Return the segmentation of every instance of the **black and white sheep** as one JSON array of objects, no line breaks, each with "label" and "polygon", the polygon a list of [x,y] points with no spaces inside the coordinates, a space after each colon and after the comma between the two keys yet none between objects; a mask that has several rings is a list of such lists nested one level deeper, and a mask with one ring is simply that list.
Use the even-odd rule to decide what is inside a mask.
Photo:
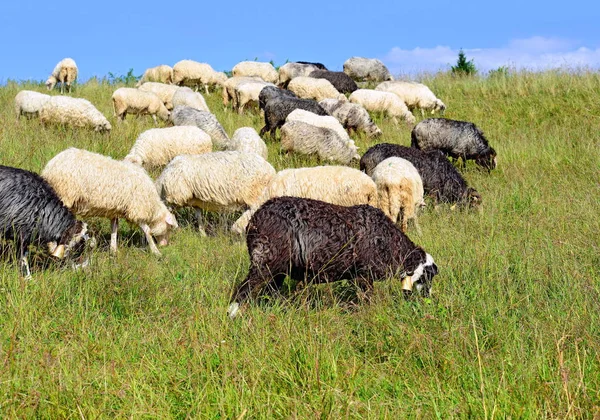
[{"label": "black and white sheep", "polygon": [[411,133],[411,146],[423,150],[437,149],[454,159],[462,158],[464,164],[468,160],[474,160],[476,164],[488,170],[496,168],[496,151],[490,146],[482,131],[474,123],[463,121],[459,121],[443,118],[430,118],[422,121],[415,126]]},{"label": "black and white sheep", "polygon": [[314,66],[321,70],[328,70],[324,64],[317,62],[299,61],[294,62],[300,64],[310,65]]},{"label": "black and white sheep", "polygon": [[282,89],[274,86],[268,85],[261,90],[259,94],[259,109],[264,110],[266,103],[270,100],[276,97],[285,96],[295,98],[297,98],[296,94],[291,91],[286,89]]},{"label": "black and white sheep", "polygon": [[276,130],[282,126],[286,121],[287,116],[296,109],[302,109],[318,115],[329,115],[329,113],[322,108],[319,103],[311,99],[303,99],[284,96],[281,96],[270,99],[266,104],[264,109],[265,125],[260,132],[261,137],[269,130],[272,139],[275,137]]},{"label": "black and white sheep", "polygon": [[475,206],[481,204],[481,197],[475,189],[468,186],[465,180],[443,153],[438,150],[424,151],[415,148],[386,143],[382,143],[369,148],[362,157],[360,161],[360,169],[371,176],[375,167],[385,159],[395,156],[403,158],[411,162],[415,167],[421,176],[425,193],[432,196],[436,202],[468,204]]},{"label": "black and white sheep", "polygon": [[416,245],[379,209],[366,205],[348,207],[335,205],[316,200],[294,197],[281,197],[266,201],[251,218],[247,230],[247,246],[250,258],[249,274],[233,293],[228,313],[232,319],[236,315],[241,304],[268,289],[279,289],[287,275],[296,280],[317,283],[331,282],[346,279],[351,280],[368,295],[373,290],[373,281],[394,277],[403,278],[402,287],[408,295],[413,288],[428,296],[432,281],[438,270],[433,258],[420,247]]},{"label": "black and white sheep", "polygon": [[325,70],[317,70],[310,73],[308,77],[316,78],[320,78],[328,80],[340,93],[351,93],[358,89],[356,82],[349,76],[343,72],[336,72]]}]

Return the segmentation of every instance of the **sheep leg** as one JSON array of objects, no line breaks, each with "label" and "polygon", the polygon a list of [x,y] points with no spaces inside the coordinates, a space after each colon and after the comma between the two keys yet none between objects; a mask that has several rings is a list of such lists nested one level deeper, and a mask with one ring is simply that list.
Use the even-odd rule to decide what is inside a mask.
[{"label": "sheep leg", "polygon": [[151,251],[154,255],[161,256],[161,254],[157,247],[155,242],[152,236],[151,231],[148,225],[146,224],[140,224],[140,226],[145,235],[145,237],[148,243],[149,247]]},{"label": "sheep leg", "polygon": [[417,233],[420,237],[422,235],[422,231],[418,222],[418,221],[416,217],[412,219]]},{"label": "sheep leg", "polygon": [[205,88],[205,92],[207,96],[209,93],[208,84],[205,84],[204,86]]},{"label": "sheep leg", "polygon": [[111,227],[112,231],[111,231],[110,252],[112,254],[116,254],[117,250],[117,240],[118,222],[118,218],[113,218],[111,221]]},{"label": "sheep leg", "polygon": [[359,298],[368,302],[370,302],[373,294],[373,281],[370,277],[360,276],[355,279],[354,282],[359,292]]},{"label": "sheep leg", "polygon": [[228,316],[233,319],[236,316],[240,306],[242,304],[250,298],[252,293],[271,281],[270,276],[263,276],[262,271],[253,264],[251,266],[248,274],[244,281],[240,284],[232,296],[228,310]]},{"label": "sheep leg", "polygon": [[29,280],[32,278],[30,269],[28,261],[28,253],[29,255],[28,247],[28,243],[25,242],[21,236],[19,243],[20,259],[20,271],[25,280]]},{"label": "sheep leg", "polygon": [[202,211],[199,209],[195,209],[195,215],[196,217],[198,230],[201,237],[206,237],[207,235],[203,225],[204,217],[203,219]]},{"label": "sheep leg", "polygon": [[152,117],[156,126],[158,126],[158,122],[157,119],[156,114],[153,114]]}]

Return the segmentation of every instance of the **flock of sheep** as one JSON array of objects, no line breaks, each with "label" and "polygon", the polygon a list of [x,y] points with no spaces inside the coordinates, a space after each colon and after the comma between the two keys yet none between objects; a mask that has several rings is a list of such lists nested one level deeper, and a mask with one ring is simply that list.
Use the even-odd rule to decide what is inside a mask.
[{"label": "flock of sheep", "polygon": [[[488,171],[496,166],[496,153],[475,124],[441,118],[425,119],[413,128],[411,147],[379,143],[360,156],[350,134],[361,132],[373,139],[383,135],[369,114],[380,111],[397,124],[399,118],[409,125],[416,123],[412,111],[443,112],[446,107],[424,84],[395,81],[380,60],[354,57],[344,63],[344,72],[332,72],[319,63],[301,62],[287,63],[277,70],[269,63],[241,62],[234,67],[230,78],[206,64],[187,60],[146,70],[136,88],[119,88],[112,95],[114,115],[121,122],[129,114],[150,115],[174,125],[142,132],[123,161],[72,147],[61,152],[49,161],[40,175],[7,166],[0,166],[0,224],[4,238],[16,241],[23,276],[31,276],[27,260],[29,244],[46,245],[53,257],[73,259],[75,265],[85,265],[84,249],[95,241],[87,235],[87,225],[74,217],[108,217],[112,222],[110,252],[116,252],[118,219],[123,218],[141,227],[152,253],[161,254],[157,245],[167,245],[170,233],[179,226],[172,209],[189,206],[196,210],[200,235],[205,235],[201,210],[219,212],[242,211],[231,230],[246,237],[251,264],[248,275],[233,293],[229,313],[233,318],[244,300],[280,287],[286,276],[320,282],[350,279],[368,295],[375,280],[398,276],[407,295],[415,289],[427,295],[438,269],[432,257],[405,236],[409,219],[420,232],[416,217],[427,193],[438,203],[478,205],[482,199],[447,158],[473,160]],[[21,90],[15,97],[16,116],[38,117],[43,124],[61,124],[107,132],[112,128],[107,118],[86,99]],[[208,107],[199,89],[206,93],[220,88],[224,103],[241,113],[254,105],[264,112],[265,124],[259,135],[252,127],[240,127],[230,138]],[[267,147],[262,137],[268,132],[273,140],[279,128],[282,151],[318,156],[321,161],[338,164],[276,171],[267,160]],[[50,90],[58,83],[69,92],[78,70],[71,58],[57,64],[46,84]],[[145,170],[162,167],[161,175],[153,181]],[[378,82],[376,89],[359,89],[357,82]],[[360,170],[346,166],[360,160]]]}]

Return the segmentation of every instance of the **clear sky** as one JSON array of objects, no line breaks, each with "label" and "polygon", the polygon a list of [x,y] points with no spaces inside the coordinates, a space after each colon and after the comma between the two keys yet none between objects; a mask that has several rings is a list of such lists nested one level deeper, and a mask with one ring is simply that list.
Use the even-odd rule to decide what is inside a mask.
[{"label": "clear sky", "polygon": [[586,66],[600,68],[600,1],[508,0],[491,2],[442,1],[408,2],[383,0],[377,1],[277,1],[251,2],[223,1],[100,1],[64,2],[32,0],[3,1],[0,14],[0,37],[3,41],[0,57],[0,84],[12,79],[45,79],[59,60],[70,56],[78,63],[80,80],[112,73],[120,75],[133,68],[136,75],[142,74],[145,69],[160,64],[174,64],[184,58],[210,63],[217,70],[230,70],[237,62],[245,60],[274,61],[277,66],[288,60],[320,61],[333,70],[341,70],[344,61],[351,56],[377,57],[385,62],[393,74],[445,70],[456,61],[458,49],[463,48],[479,69],[485,70],[505,65],[535,69],[557,66]]}]

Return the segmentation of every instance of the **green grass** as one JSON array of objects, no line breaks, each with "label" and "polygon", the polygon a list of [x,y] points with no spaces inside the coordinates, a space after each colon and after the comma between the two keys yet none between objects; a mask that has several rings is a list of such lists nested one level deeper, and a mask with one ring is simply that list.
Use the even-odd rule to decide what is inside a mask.
[{"label": "green grass", "polygon": [[[410,237],[433,255],[439,267],[432,300],[403,301],[398,281],[377,282],[372,304],[351,304],[345,285],[311,287],[262,304],[245,307],[239,319],[230,321],[225,313],[232,288],[244,278],[249,263],[244,243],[232,239],[221,222],[207,239],[199,237],[190,224],[183,224],[159,260],[147,252],[137,228],[121,222],[118,257],[108,257],[109,222],[95,219],[90,223],[100,243],[88,272],[74,272],[50,263],[39,255],[34,261],[34,280],[20,279],[16,262],[8,256],[0,260],[0,413],[2,417],[81,418],[374,418],[599,418],[600,406],[600,73],[519,73],[491,78],[453,78],[443,74],[427,77],[425,81],[448,106],[446,117],[472,121],[482,128],[498,154],[499,167],[489,175],[468,164],[464,176],[483,196],[481,211],[452,211],[446,206],[427,209],[420,217],[422,236],[409,229]],[[112,116],[111,94],[118,86],[93,81],[76,87],[72,96],[88,98],[114,125],[110,136],[58,127],[43,128],[36,119],[15,121],[12,99],[21,88],[45,91],[43,85],[9,83],[0,89],[0,163],[39,172],[50,158],[70,145],[123,158],[140,132],[153,126],[150,118],[129,118],[119,125]],[[223,109],[218,92],[206,99],[230,136],[236,128],[249,125],[259,129],[263,123],[257,112],[241,116]],[[276,168],[319,164],[315,159],[280,154],[276,143],[270,143],[270,160]],[[410,127],[393,125],[377,115],[377,122],[385,133],[381,141],[410,144]],[[359,136],[357,143],[363,153],[372,143]]]}]

